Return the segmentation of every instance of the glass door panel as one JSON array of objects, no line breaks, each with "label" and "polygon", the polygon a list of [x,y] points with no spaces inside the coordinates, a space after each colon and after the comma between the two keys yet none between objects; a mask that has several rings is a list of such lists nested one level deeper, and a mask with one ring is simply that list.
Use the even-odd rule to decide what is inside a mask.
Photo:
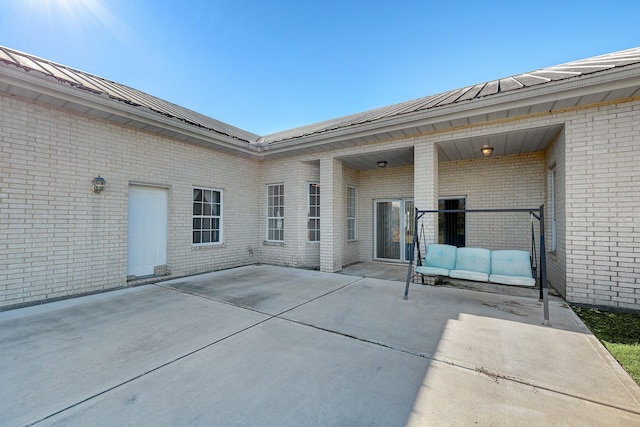
[{"label": "glass door panel", "polygon": [[411,247],[413,243],[414,233],[414,224],[415,220],[414,201],[404,201],[404,230],[405,228],[404,237],[404,245],[405,251],[404,256],[404,260],[407,261],[410,259],[410,255]]},{"label": "glass door panel", "polygon": [[375,238],[376,250],[375,257],[381,259],[400,260],[401,253],[400,249],[401,239],[401,214],[401,201],[381,201],[376,203],[376,227]]},{"label": "glass door panel", "polygon": [[390,200],[388,201],[376,201],[375,206],[375,250],[374,257],[377,259],[401,261],[407,261],[410,256],[411,243],[413,243],[414,219],[414,205],[413,201],[400,200]]}]

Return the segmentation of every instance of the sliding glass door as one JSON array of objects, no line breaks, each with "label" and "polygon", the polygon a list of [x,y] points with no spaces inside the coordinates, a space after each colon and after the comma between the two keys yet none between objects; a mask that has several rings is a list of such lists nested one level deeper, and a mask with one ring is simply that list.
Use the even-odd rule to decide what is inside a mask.
[{"label": "sliding glass door", "polygon": [[406,261],[409,259],[410,249],[413,239],[414,203],[410,200],[379,200],[375,201],[374,214],[374,222],[375,226],[374,237],[374,258],[381,260]]}]

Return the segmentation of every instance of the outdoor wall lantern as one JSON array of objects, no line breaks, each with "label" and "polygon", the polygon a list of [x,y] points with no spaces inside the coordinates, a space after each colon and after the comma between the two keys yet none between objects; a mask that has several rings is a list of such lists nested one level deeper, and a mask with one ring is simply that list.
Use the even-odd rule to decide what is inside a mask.
[{"label": "outdoor wall lantern", "polygon": [[387,161],[378,161],[377,164],[378,167],[381,168],[385,168],[387,165],[388,164]]},{"label": "outdoor wall lantern", "polygon": [[488,146],[486,143],[481,149],[482,155],[485,157],[491,156],[494,149],[495,148]]},{"label": "outdoor wall lantern", "polygon": [[106,180],[98,175],[98,177],[94,178],[92,182],[92,191],[97,194],[98,194],[106,188]]}]

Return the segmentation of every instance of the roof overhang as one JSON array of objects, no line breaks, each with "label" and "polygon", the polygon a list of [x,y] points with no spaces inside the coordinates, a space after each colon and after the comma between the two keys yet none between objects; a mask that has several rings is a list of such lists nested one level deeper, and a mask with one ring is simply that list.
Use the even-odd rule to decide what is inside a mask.
[{"label": "roof overhang", "polygon": [[176,118],[164,115],[142,106],[132,105],[104,94],[97,93],[62,83],[56,79],[36,71],[27,71],[1,63],[2,71],[0,75],[0,91],[10,95],[31,100],[58,108],[73,111],[93,117],[161,135],[170,138],[218,149],[226,152],[243,153],[250,155],[256,155],[259,150],[257,146],[246,141],[210,130]]},{"label": "roof overhang", "polygon": [[[435,99],[434,103],[419,100],[357,114],[260,138],[253,134],[224,124],[178,107],[185,115],[172,115],[173,108],[154,109],[152,105],[159,100],[141,93],[149,104],[145,106],[26,67],[0,61],[0,91],[13,95],[171,138],[227,152],[267,159],[312,154],[354,146],[364,146],[394,139],[442,133],[506,121],[554,114],[559,112],[640,98],[640,62],[515,89],[506,88],[502,92],[450,101],[459,91],[446,92],[426,99]],[[540,129],[515,131],[507,135],[492,135],[469,139],[460,139],[440,143],[440,160],[460,160],[477,156],[476,147],[480,142],[505,146],[505,150],[497,150],[496,155],[542,150],[556,137],[561,127],[558,123],[550,123]],[[386,152],[388,156],[400,165],[412,156],[412,150]],[[376,151],[374,146],[368,162],[350,160],[359,168],[375,165]],[[505,138],[510,139],[508,148],[504,143]],[[101,84],[111,84],[101,80]]]},{"label": "roof overhang", "polygon": [[468,101],[459,102],[438,107],[380,119],[279,141],[273,141],[264,146],[262,151],[265,158],[272,158],[298,154],[309,154],[334,149],[367,144],[404,137],[412,137],[445,132],[457,129],[474,127],[490,123],[529,117],[554,114],[559,112],[601,104],[640,98],[640,64],[635,64],[630,66],[506,92]]}]

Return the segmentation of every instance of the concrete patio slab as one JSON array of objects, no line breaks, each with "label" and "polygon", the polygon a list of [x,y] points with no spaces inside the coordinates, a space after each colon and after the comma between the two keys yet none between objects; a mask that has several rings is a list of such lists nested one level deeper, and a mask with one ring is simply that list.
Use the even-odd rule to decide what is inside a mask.
[{"label": "concrete patio slab", "polygon": [[430,365],[420,390],[414,402],[412,414],[406,425],[411,427],[428,426],[456,427],[461,426],[500,426],[519,427],[542,426],[561,426],[600,427],[605,426],[630,427],[638,425],[639,418],[638,414],[582,398],[494,376],[486,373],[433,360]]},{"label": "concrete patio slab", "polygon": [[404,283],[364,278],[352,285],[291,311],[283,316],[289,319],[362,339],[473,370],[478,370],[538,387],[577,396],[609,405],[619,405],[634,410],[639,409],[640,389],[568,306],[559,298],[552,297],[550,303],[550,315],[552,326],[543,326],[542,304],[536,299],[438,287],[415,285],[411,288],[408,302],[402,299]]},{"label": "concrete patio slab", "polygon": [[162,285],[184,292],[274,315],[283,312],[347,285],[359,279],[353,277],[301,269],[287,268],[265,265],[254,265],[241,268],[226,270],[163,282]]},{"label": "concrete patio slab", "polygon": [[542,326],[542,308],[537,299],[412,284],[408,302],[403,300],[404,282],[267,266],[252,266],[5,312],[0,312],[0,409],[2,425],[280,425],[397,425],[640,425],[640,389],[561,299],[551,298],[551,326]]},{"label": "concrete patio slab", "polygon": [[142,425],[165,426],[187,425],[210,426],[216,425],[305,426],[342,425],[383,426],[404,425],[410,416],[411,406],[429,364],[427,360],[279,319],[273,319],[242,334],[229,338],[223,346],[212,346],[191,357],[129,383],[108,394],[104,394],[49,419],[43,425],[85,426]]},{"label": "concrete patio slab", "polygon": [[155,286],[144,286],[137,288],[112,292],[0,313],[0,416],[3,426],[28,424],[159,368],[267,319],[265,315],[235,308],[228,305],[179,293]]}]

